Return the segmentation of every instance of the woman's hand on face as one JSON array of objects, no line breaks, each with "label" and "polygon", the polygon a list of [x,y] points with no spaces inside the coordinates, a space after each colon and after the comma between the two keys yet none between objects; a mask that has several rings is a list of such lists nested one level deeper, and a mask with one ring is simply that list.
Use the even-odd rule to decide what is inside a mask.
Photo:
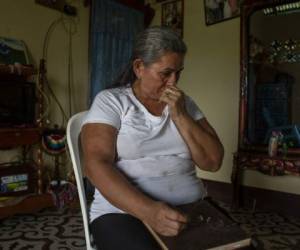
[{"label": "woman's hand on face", "polygon": [[161,202],[155,202],[153,208],[152,206],[150,212],[146,218],[145,222],[155,231],[160,234],[166,236],[175,236],[181,231],[184,229],[187,222],[187,217],[178,211],[170,207],[166,204]]},{"label": "woman's hand on face", "polygon": [[168,105],[170,112],[170,113],[172,120],[176,120],[180,115],[185,115],[186,113],[185,105],[184,92],[175,86],[168,86],[163,92],[160,98],[160,101],[164,102]]}]

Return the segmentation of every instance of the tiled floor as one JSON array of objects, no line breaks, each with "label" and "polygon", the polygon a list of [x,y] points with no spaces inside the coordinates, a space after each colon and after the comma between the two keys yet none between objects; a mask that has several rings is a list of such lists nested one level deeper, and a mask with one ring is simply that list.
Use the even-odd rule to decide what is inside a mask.
[{"label": "tiled floor", "polygon": [[[0,250],[49,250],[66,249],[74,250],[85,249],[85,244],[82,223],[81,213],[79,208],[65,208],[60,210],[52,209],[47,209],[35,215],[17,216],[0,221]],[[255,211],[244,209],[240,209],[233,213],[225,203],[220,205],[227,210],[235,221],[239,223],[241,227],[257,239],[257,250],[300,250],[300,218],[293,218],[273,212]]]}]

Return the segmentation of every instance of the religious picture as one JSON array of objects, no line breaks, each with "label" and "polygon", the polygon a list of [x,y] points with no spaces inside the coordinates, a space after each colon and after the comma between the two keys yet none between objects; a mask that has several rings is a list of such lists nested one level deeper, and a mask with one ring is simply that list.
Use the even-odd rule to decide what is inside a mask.
[{"label": "religious picture", "polygon": [[162,26],[170,27],[176,31],[182,38],[183,36],[183,0],[176,0],[171,2],[163,3],[162,6]]},{"label": "religious picture", "polygon": [[240,16],[240,5],[243,0],[204,0],[205,10],[205,20],[207,25],[209,25],[223,21],[236,17]]}]

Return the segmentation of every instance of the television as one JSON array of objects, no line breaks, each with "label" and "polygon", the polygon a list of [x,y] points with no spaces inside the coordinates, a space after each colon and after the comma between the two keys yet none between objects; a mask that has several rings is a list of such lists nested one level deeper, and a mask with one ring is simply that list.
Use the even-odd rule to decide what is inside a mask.
[{"label": "television", "polygon": [[35,124],[36,100],[35,83],[19,80],[1,80],[0,83],[0,127],[4,127],[11,126],[9,127],[20,126],[31,126]]}]

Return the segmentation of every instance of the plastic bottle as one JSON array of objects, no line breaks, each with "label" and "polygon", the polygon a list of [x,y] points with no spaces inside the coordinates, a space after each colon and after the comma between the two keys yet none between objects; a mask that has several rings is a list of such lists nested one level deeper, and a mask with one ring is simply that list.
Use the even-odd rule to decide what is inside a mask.
[{"label": "plastic bottle", "polygon": [[271,157],[275,157],[277,155],[278,147],[278,137],[277,133],[273,131],[271,136],[269,140],[268,151],[269,156]]}]

